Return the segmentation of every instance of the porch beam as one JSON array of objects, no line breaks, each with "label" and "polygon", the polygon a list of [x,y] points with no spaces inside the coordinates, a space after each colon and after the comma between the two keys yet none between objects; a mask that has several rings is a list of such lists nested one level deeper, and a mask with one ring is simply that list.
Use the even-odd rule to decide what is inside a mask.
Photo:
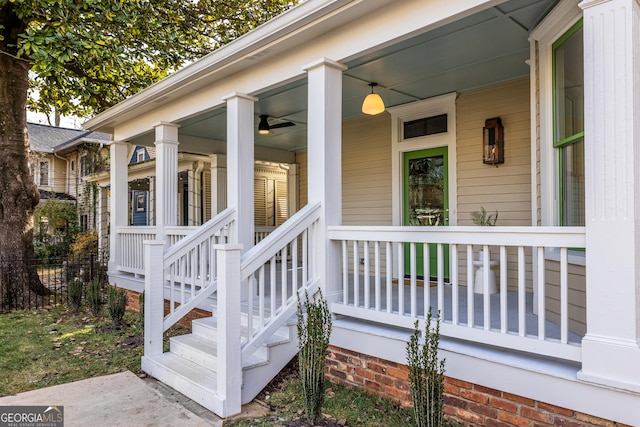
[{"label": "porch beam", "polygon": [[110,144],[110,161],[111,165],[110,174],[110,186],[111,196],[110,200],[111,208],[110,244],[109,272],[115,272],[120,264],[120,243],[119,236],[117,232],[118,227],[128,226],[128,156],[129,144],[123,142],[115,141]]},{"label": "porch beam", "polygon": [[634,391],[640,392],[640,241],[640,80],[640,37],[640,5],[638,0],[586,0],[579,4],[584,13],[585,117],[585,160],[587,333],[583,341],[583,365],[578,377],[583,380]]},{"label": "porch beam", "polygon": [[328,240],[328,226],[341,225],[342,221],[342,145],[341,141],[342,131],[342,80],[346,65],[324,58],[305,67],[308,77],[308,160],[308,203],[320,202],[321,210],[316,237],[317,245],[313,262],[315,275],[320,281],[321,288],[328,301],[337,301],[342,297],[340,271],[340,252],[339,243]]},{"label": "porch beam", "polygon": [[179,125],[165,122],[155,125],[156,167],[156,219],[157,239],[168,241],[165,237],[165,226],[176,226],[178,219],[178,206],[177,202],[178,194],[178,131]]},{"label": "porch beam", "polygon": [[254,220],[254,105],[258,98],[244,94],[234,93],[223,98],[227,104],[227,207],[236,207],[237,217],[237,224],[232,230],[231,243],[241,243],[245,251],[253,247],[255,225]]}]

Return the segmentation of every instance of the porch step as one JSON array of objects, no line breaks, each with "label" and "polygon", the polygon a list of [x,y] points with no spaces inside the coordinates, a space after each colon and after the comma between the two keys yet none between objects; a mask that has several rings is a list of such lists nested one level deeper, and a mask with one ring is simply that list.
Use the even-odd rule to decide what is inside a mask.
[{"label": "porch step", "polygon": [[[215,340],[203,337],[192,333],[170,338],[170,352],[177,355],[198,365],[206,367],[210,369],[215,369],[218,363],[217,354],[217,344]],[[250,369],[268,363],[266,355],[267,351],[258,351],[243,363],[243,370]],[[261,356],[263,352],[266,356]]]},{"label": "porch step", "polygon": [[224,401],[217,396],[217,375],[215,371],[198,364],[171,352],[167,352],[160,355],[150,356],[144,356],[142,359],[142,368],[146,373],[180,392],[204,407],[218,414],[224,413]]}]

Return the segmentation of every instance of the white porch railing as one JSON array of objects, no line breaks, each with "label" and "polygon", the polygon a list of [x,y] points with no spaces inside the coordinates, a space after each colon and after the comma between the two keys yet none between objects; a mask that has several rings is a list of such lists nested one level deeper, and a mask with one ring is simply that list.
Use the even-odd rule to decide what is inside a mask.
[{"label": "white porch railing", "polygon": [[176,244],[190,233],[198,229],[198,226],[172,226],[170,227],[165,227],[165,232],[168,245],[170,247]]},{"label": "white porch railing", "polygon": [[[429,309],[440,311],[441,335],[575,361],[581,361],[580,337],[569,332],[569,248],[585,248],[585,233],[583,227],[329,227],[329,238],[342,244],[342,301],[332,304],[332,313],[413,329],[415,320],[424,320]],[[488,255],[491,247],[493,257],[485,256],[481,264],[483,285],[480,293],[475,292],[474,248]],[[491,268],[496,260],[499,264],[499,292],[491,296],[489,287]],[[557,285],[545,281],[550,256],[559,265]],[[559,322],[550,322],[547,307],[552,287],[554,308],[559,310]],[[449,274],[446,278],[445,252],[449,254]],[[431,269],[430,254],[435,260],[435,269]],[[422,261],[418,255],[421,246],[424,252]],[[423,279],[418,274],[419,265],[423,270]]]},{"label": "white porch railing", "polygon": [[163,260],[150,268],[162,268],[169,291],[169,313],[164,317],[163,332],[187,314],[200,303],[216,291],[216,285],[217,270],[215,245],[226,244],[229,230],[235,220],[236,214],[234,208],[227,208],[188,236],[169,248],[164,255]]},{"label": "white porch railing", "polygon": [[[122,272],[134,274],[140,276],[144,276],[144,241],[157,239],[156,226],[129,226],[117,228],[119,246],[115,256],[117,259],[117,270]],[[165,228],[167,243],[167,247],[172,247],[192,232],[200,228],[196,226],[171,226]],[[277,228],[276,227],[260,226],[255,228],[255,234],[254,243],[257,244]]]},{"label": "white porch railing", "polygon": [[313,255],[316,242],[315,228],[320,214],[320,204],[305,206],[253,248],[242,256],[241,279],[248,283],[247,312],[247,329],[243,331],[242,361],[247,360],[270,336],[296,313],[299,292],[314,293],[318,286],[314,265],[315,259]]},{"label": "white porch railing", "polygon": [[144,274],[144,241],[156,239],[156,226],[130,226],[128,227],[118,227],[116,231],[118,235],[118,246],[115,253],[117,268],[120,271],[140,275]]}]

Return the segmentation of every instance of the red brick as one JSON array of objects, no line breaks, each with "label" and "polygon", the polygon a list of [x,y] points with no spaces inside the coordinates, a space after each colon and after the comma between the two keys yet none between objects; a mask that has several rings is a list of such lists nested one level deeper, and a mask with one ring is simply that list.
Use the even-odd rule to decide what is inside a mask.
[{"label": "red brick", "polygon": [[409,392],[401,390],[392,387],[385,389],[386,393],[396,400],[400,401],[400,403],[406,404],[403,406],[408,406],[411,402],[411,396]]},{"label": "red brick", "polygon": [[577,421],[564,418],[559,418],[558,416],[555,420],[554,425],[560,427],[586,427],[584,423],[578,422]]},{"label": "red brick", "polygon": [[345,380],[347,376],[345,372],[340,370],[334,369],[330,369],[329,371],[331,376]]},{"label": "red brick", "polygon": [[537,421],[549,424],[553,424],[554,420],[554,416],[547,412],[541,411],[541,410],[523,406],[520,410],[520,415],[529,419],[533,421]]},{"label": "red brick", "polygon": [[535,402],[534,400],[510,393],[504,392],[503,394],[503,398],[518,403],[526,405],[532,407],[534,407]]},{"label": "red brick", "polygon": [[355,369],[355,373],[360,376],[371,380],[374,379],[375,373],[369,370],[360,367],[356,367]]},{"label": "red brick", "polygon": [[454,407],[467,409],[469,402],[459,398],[451,396],[444,396],[444,400],[445,404]]},{"label": "red brick", "polygon": [[485,426],[490,427],[511,427],[511,425],[494,419],[488,419],[486,420],[485,421]]},{"label": "red brick", "polygon": [[444,385],[444,392],[451,395],[458,396],[460,395],[460,388],[449,383],[445,382]]},{"label": "red brick", "polygon": [[614,422],[597,417],[586,414],[580,413],[576,413],[576,419],[580,421],[585,421],[592,425],[597,426],[610,427],[614,427]]},{"label": "red brick", "polygon": [[374,362],[370,362],[367,364],[367,368],[375,372],[385,374],[387,373],[387,368],[384,366],[378,363]]},{"label": "red brick", "polygon": [[485,418],[479,415],[460,408],[458,408],[456,412],[456,416],[464,422],[470,423],[473,425],[485,425]]},{"label": "red brick", "polygon": [[350,350],[337,347],[333,346],[329,346],[328,350],[331,352],[337,352],[350,356],[355,356],[360,357],[360,353],[355,352]]},{"label": "red brick", "polygon": [[395,367],[389,367],[388,370],[388,375],[392,376],[392,377],[406,381],[408,380],[408,369],[404,369]]},{"label": "red brick", "polygon": [[454,378],[449,377],[445,377],[445,381],[463,389],[471,389],[473,385],[472,383],[467,382],[459,380]]},{"label": "red brick", "polygon": [[470,390],[461,390],[460,395],[462,397],[468,400],[482,404],[488,404],[489,402],[489,396]]},{"label": "red brick", "polygon": [[374,391],[379,391],[383,388],[382,387],[379,383],[366,379],[365,380],[365,387],[366,387]]},{"label": "red brick", "polygon": [[498,411],[490,406],[473,403],[469,403],[468,408],[469,411],[491,418],[497,418]]},{"label": "red brick", "polygon": [[543,402],[538,402],[538,408],[546,410],[546,411],[561,415],[568,417],[571,417],[575,414],[572,410],[557,406]]},{"label": "red brick", "polygon": [[481,393],[488,394],[497,397],[501,397],[503,393],[499,390],[497,390],[492,388],[486,387],[480,385],[474,384],[473,389]]},{"label": "red brick", "polygon": [[492,406],[498,409],[513,413],[517,413],[518,407],[518,405],[510,401],[509,401],[495,397],[491,399],[491,406]]},{"label": "red brick", "polygon": [[504,412],[500,412],[498,415],[498,420],[514,426],[521,427],[530,427],[531,423],[530,421],[517,415]]},{"label": "red brick", "polygon": [[392,378],[386,375],[376,374],[374,380],[379,383],[387,386],[394,385],[396,381]]}]

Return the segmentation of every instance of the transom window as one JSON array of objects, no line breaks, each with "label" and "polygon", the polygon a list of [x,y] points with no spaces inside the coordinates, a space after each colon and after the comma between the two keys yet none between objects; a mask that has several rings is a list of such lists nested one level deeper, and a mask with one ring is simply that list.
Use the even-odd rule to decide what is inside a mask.
[{"label": "transom window", "polygon": [[437,116],[426,117],[414,120],[403,122],[403,139],[417,138],[418,137],[432,135],[447,132],[447,114],[435,115]]}]

